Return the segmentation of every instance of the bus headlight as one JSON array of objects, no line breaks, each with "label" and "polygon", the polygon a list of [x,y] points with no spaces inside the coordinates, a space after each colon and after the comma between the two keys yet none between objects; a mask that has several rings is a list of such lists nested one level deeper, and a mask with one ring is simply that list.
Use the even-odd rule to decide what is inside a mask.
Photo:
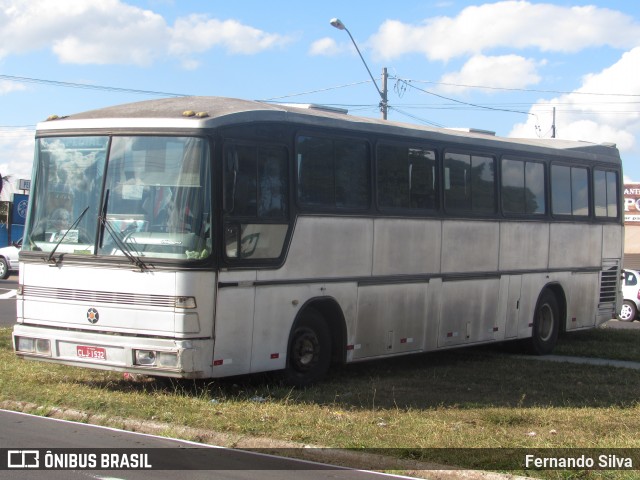
[{"label": "bus headlight", "polygon": [[156,361],[156,351],[140,350],[135,350],[135,364],[143,366],[151,366],[155,365]]},{"label": "bus headlight", "polygon": [[24,337],[16,337],[16,349],[18,352],[33,353],[41,355],[51,355],[50,341],[47,339],[39,339]]},{"label": "bus headlight", "polygon": [[51,355],[50,341],[47,339],[36,339],[35,344],[35,349],[36,353],[43,355]]},{"label": "bus headlight", "polygon": [[16,350],[20,352],[35,353],[35,341],[33,338],[21,337],[16,337]]}]

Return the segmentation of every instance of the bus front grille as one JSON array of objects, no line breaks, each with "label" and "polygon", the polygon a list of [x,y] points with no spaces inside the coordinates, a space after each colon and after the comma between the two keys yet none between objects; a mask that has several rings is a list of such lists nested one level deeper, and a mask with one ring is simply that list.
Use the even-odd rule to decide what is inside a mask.
[{"label": "bus front grille", "polygon": [[114,304],[172,308],[176,306],[176,297],[164,295],[160,295],[118,292],[105,292],[85,290],[44,287],[31,286],[25,285],[22,290],[24,298],[28,297],[73,302],[85,302],[91,304]]}]

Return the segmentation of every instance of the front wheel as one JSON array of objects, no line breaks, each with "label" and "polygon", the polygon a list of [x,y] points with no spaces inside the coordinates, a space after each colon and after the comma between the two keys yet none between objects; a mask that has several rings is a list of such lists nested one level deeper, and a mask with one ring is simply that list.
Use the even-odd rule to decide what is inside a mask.
[{"label": "front wheel", "polygon": [[537,355],[546,355],[552,352],[555,347],[557,341],[560,325],[560,317],[558,304],[555,296],[550,290],[544,290],[539,297],[534,315],[532,332],[532,336],[528,342],[528,349],[530,353]]},{"label": "front wheel", "polygon": [[618,320],[626,322],[631,322],[636,319],[637,310],[635,304],[631,301],[625,300],[619,313],[617,316]]},{"label": "front wheel", "polygon": [[331,336],[326,322],[320,313],[312,309],[305,311],[296,323],[290,337],[288,351],[287,362],[284,379],[287,384],[299,387],[308,386],[320,380],[328,371],[331,360]]}]

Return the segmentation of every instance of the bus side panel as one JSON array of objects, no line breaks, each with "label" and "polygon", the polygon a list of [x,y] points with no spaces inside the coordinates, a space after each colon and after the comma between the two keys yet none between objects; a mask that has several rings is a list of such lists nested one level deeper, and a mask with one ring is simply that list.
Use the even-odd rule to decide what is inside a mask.
[{"label": "bus side panel", "polygon": [[219,285],[229,285],[218,289],[215,325],[215,339],[213,357],[213,377],[219,377],[249,373],[251,366],[251,351],[254,322],[254,306],[255,288],[253,284],[256,275],[255,271],[234,271],[230,272],[219,272]]},{"label": "bus side panel", "polygon": [[258,271],[258,281],[298,279],[359,277],[370,276],[372,271],[373,220],[368,218],[340,217],[300,216],[296,222],[286,262],[279,270]]},{"label": "bus side panel", "polygon": [[358,289],[358,317],[356,329],[356,340],[358,348],[354,353],[354,359],[409,352],[423,349],[422,341],[424,336],[425,316],[427,309],[427,283],[423,282],[416,284],[403,284],[364,286]]},{"label": "bus side panel", "polygon": [[555,269],[564,268],[569,269],[589,267],[601,268],[602,242],[602,226],[585,224],[555,223],[551,224],[549,250],[549,269]]},{"label": "bus side panel", "polygon": [[571,287],[568,300],[568,311],[566,327],[567,330],[594,327],[596,321],[599,297],[598,290],[599,278],[599,274],[595,273],[574,273],[570,281]]},{"label": "bus side panel", "polygon": [[545,270],[548,264],[549,224],[540,222],[503,222],[500,226],[500,271]]},{"label": "bus side panel", "polygon": [[499,239],[499,223],[493,222],[458,220],[445,221],[442,230],[442,274],[453,273],[491,272],[497,271],[500,244]]},{"label": "bus side panel", "polygon": [[500,278],[487,279],[449,281],[443,282],[443,298],[438,337],[438,347],[448,347],[470,343],[492,341],[504,336],[504,332],[500,332],[498,309],[498,301],[500,290]]},{"label": "bus side panel", "polygon": [[442,220],[375,219],[374,224],[373,275],[428,274],[440,273],[442,227]]}]

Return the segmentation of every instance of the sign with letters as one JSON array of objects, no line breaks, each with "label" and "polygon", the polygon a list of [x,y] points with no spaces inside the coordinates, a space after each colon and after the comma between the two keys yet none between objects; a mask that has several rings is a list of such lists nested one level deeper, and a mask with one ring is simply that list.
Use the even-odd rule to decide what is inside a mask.
[{"label": "sign with letters", "polygon": [[625,224],[635,224],[640,225],[640,183],[624,184],[624,210]]}]

